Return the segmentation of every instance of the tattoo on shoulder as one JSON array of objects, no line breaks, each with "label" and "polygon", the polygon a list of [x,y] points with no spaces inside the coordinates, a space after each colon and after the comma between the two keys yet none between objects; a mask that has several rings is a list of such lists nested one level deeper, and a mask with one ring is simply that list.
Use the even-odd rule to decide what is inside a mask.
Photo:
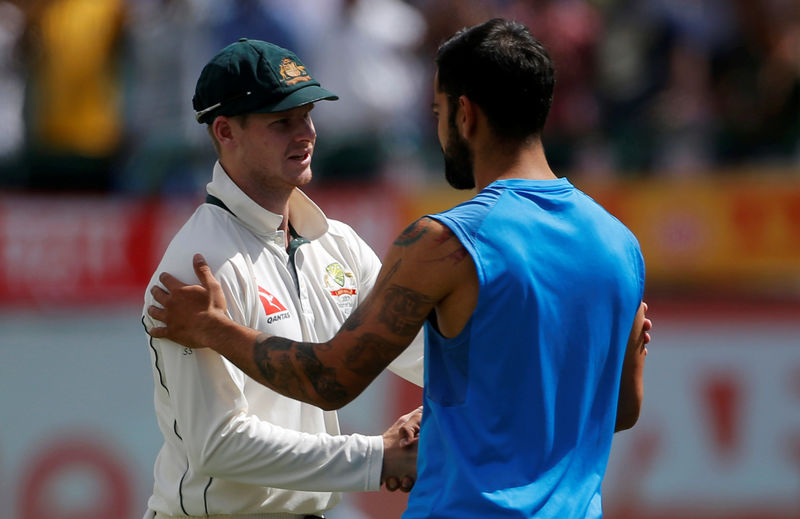
[{"label": "tattoo on shoulder", "polygon": [[464,259],[469,256],[468,252],[456,235],[449,227],[443,226],[442,231],[436,239],[435,244],[437,248],[447,244],[454,249],[440,256],[427,260],[430,262],[445,261],[449,261],[456,265]]},{"label": "tattoo on shoulder", "polygon": [[425,218],[421,218],[409,225],[397,238],[394,242],[394,245],[403,247],[408,246],[416,242],[420,239],[428,232],[424,222],[429,221]]},{"label": "tattoo on shoulder", "polygon": [[451,229],[444,225],[442,231],[439,236],[436,240],[436,245],[440,245],[453,238],[455,238],[455,235]]},{"label": "tattoo on shoulder", "polygon": [[459,244],[458,248],[440,257],[433,258],[427,261],[431,262],[446,261],[451,261],[454,265],[462,261],[470,255],[464,246]]},{"label": "tattoo on shoulder", "polygon": [[397,285],[393,285],[386,290],[383,303],[379,311],[379,320],[388,327],[391,332],[400,336],[410,336],[416,334],[427,316],[435,301],[430,297],[420,292]]}]

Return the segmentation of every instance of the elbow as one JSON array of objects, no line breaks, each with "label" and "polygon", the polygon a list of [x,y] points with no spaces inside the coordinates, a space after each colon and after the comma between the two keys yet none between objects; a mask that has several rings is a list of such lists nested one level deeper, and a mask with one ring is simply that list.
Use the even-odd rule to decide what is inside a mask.
[{"label": "elbow", "polygon": [[641,413],[642,400],[641,396],[628,400],[619,402],[616,417],[615,432],[631,429],[637,422]]},{"label": "elbow", "polygon": [[184,435],[183,442],[185,446],[188,460],[192,468],[196,473],[211,476],[219,476],[225,473],[229,460],[229,449],[226,445],[236,445],[238,433],[247,427],[247,420],[236,419],[210,429],[207,434],[197,436],[189,435]]},{"label": "elbow", "polygon": [[337,397],[333,399],[321,399],[317,401],[309,402],[318,407],[324,411],[337,411],[339,410],[352,401],[356,397],[349,395],[342,395],[344,396]]},{"label": "elbow", "polygon": [[215,453],[218,447],[217,442],[213,441],[209,437],[209,441],[187,442],[183,442],[186,446],[188,460],[192,470],[199,474],[203,474],[209,476],[214,476],[218,475],[219,467]]},{"label": "elbow", "polygon": [[330,376],[325,376],[310,380],[302,394],[297,399],[301,400],[320,408],[325,411],[335,411],[340,409],[352,401],[365,390],[369,382],[360,377],[344,376],[338,379]]},{"label": "elbow", "polygon": [[618,432],[630,429],[637,423],[640,413],[638,409],[620,413],[618,412],[616,419],[615,432]]}]

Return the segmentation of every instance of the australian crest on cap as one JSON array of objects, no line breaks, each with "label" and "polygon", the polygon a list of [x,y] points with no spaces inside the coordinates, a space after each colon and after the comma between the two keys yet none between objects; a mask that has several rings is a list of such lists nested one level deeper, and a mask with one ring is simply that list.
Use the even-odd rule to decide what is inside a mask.
[{"label": "australian crest on cap", "polygon": [[285,57],[281,62],[280,67],[280,73],[284,82],[288,85],[293,85],[297,83],[311,80],[311,78],[307,71],[305,66],[299,65],[289,57]]}]

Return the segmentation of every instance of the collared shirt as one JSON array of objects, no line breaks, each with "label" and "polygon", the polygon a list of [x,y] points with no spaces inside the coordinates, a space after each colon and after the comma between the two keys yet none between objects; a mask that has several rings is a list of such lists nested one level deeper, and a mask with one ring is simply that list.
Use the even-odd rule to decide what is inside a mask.
[{"label": "collared shirt", "polygon": [[[148,337],[155,385],[155,411],[165,441],[155,461],[153,494],[148,503],[149,509],[174,516],[233,515],[281,513],[318,514],[334,506],[340,499],[338,492],[379,490],[383,452],[382,436],[341,435],[336,414],[283,396],[259,384],[213,350],[191,350],[169,341]],[[149,289],[166,270],[184,282],[197,282],[192,269],[192,255],[201,252],[224,289],[230,318],[249,327],[289,339],[318,342],[329,340],[374,285],[381,263],[367,244],[346,224],[330,219],[300,190],[295,190],[289,200],[289,219],[297,233],[306,239],[287,253],[283,231],[277,229],[283,217],[265,210],[242,192],[217,163],[207,192],[221,200],[228,209],[203,203],[173,238],[145,293],[143,321],[147,330],[155,324],[145,310],[153,302]],[[422,343],[418,339],[389,368],[420,386],[422,382]]]}]

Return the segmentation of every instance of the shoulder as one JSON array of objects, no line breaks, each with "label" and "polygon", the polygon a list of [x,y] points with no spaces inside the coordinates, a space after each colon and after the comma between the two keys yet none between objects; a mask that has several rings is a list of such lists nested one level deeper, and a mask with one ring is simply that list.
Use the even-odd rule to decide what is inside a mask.
[{"label": "shoulder", "polygon": [[393,245],[403,247],[407,247],[420,242],[432,240],[435,241],[444,234],[452,234],[448,226],[439,220],[440,215],[429,215],[420,218],[409,225],[402,231],[394,241]]},{"label": "shoulder", "polygon": [[328,230],[319,240],[323,242],[329,241],[331,246],[336,248],[341,253],[351,253],[358,258],[364,254],[371,255],[375,254],[371,246],[349,225],[341,221],[328,219]]},{"label": "shoulder", "polygon": [[327,219],[328,227],[327,233],[333,237],[347,239],[353,239],[360,240],[361,238],[351,226],[341,221],[332,219]]},{"label": "shoulder", "polygon": [[640,246],[637,238],[633,232],[617,217],[606,209],[603,205],[598,202],[590,195],[579,189],[575,188],[575,192],[584,202],[586,206],[590,207],[603,218],[600,222],[603,222],[609,230],[614,230],[631,249],[640,250]]},{"label": "shoulder", "polygon": [[456,234],[449,226],[433,217],[425,216],[415,221],[403,230],[394,241],[392,249],[395,253],[410,259],[426,262],[453,254],[455,250],[460,251],[464,249],[461,237]]},{"label": "shoulder", "polygon": [[462,241],[466,239],[479,230],[484,222],[497,205],[505,190],[497,186],[491,185],[468,200],[440,213],[428,215],[428,217],[437,221],[456,233]]},{"label": "shoulder", "polygon": [[201,205],[177,232],[171,240],[164,253],[150,284],[152,286],[161,272],[168,272],[184,282],[195,282],[196,278],[192,264],[192,259],[195,253],[203,254],[215,275],[219,275],[223,267],[241,259],[242,253],[237,230],[242,227],[227,213],[213,206]]}]

